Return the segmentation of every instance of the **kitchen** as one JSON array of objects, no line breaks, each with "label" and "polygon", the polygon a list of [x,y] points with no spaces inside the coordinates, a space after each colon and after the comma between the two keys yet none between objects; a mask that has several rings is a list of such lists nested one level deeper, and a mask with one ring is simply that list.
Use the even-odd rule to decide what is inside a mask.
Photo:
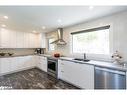
[{"label": "kitchen", "polygon": [[127,51],[126,40],[127,42],[126,33],[126,28],[127,6],[66,6],[0,6],[0,25],[1,23],[0,32],[0,89],[127,89]]}]

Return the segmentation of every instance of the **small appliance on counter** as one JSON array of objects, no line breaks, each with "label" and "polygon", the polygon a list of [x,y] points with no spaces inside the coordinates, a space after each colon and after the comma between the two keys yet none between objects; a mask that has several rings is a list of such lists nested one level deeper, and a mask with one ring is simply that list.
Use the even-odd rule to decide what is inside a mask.
[{"label": "small appliance on counter", "polygon": [[5,56],[6,53],[0,52],[0,56]]},{"label": "small appliance on counter", "polygon": [[37,48],[34,53],[37,54],[44,54],[44,52],[41,48]]},{"label": "small appliance on counter", "polygon": [[54,53],[54,57],[58,57],[56,58],[60,57],[60,53]]},{"label": "small appliance on counter", "polygon": [[11,56],[15,53],[6,52],[8,53],[2,52],[0,52],[0,56]]},{"label": "small appliance on counter", "polygon": [[15,53],[8,53],[9,56],[11,56]]}]

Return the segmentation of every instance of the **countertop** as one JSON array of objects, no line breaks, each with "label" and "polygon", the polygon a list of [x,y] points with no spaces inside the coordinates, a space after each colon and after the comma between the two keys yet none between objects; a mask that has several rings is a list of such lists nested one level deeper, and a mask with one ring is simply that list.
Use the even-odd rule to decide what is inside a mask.
[{"label": "countertop", "polygon": [[75,58],[64,57],[60,57],[60,59],[68,61],[70,61],[82,64],[87,64],[96,66],[109,68],[112,69],[124,71],[127,71],[127,64],[123,66],[124,65],[119,65],[114,63],[101,61],[89,60],[91,61],[85,62],[81,61],[73,60]]},{"label": "countertop", "polygon": [[16,57],[29,56],[40,56],[51,57],[51,55],[43,54],[27,54],[23,55],[18,55],[6,56],[0,56],[0,58],[7,58]]},{"label": "countertop", "polygon": [[[70,61],[80,64],[87,64],[96,66],[109,68],[123,71],[127,71],[127,64],[123,66],[124,65],[119,65],[109,62],[99,61],[91,60],[87,62],[80,61],[74,60],[73,59],[75,58],[65,57],[60,57],[56,59],[58,59],[67,60],[65,61]],[[37,54],[29,54],[27,55],[20,55],[6,56],[0,56],[0,58],[7,58],[16,57],[29,56],[42,56],[46,57],[55,58],[50,55],[46,54],[42,54],[38,55],[39,54],[35,55]]]},{"label": "countertop", "polygon": [[[114,63],[101,61],[89,60],[91,61],[86,62],[74,60],[74,58],[68,57],[60,57],[56,59],[62,59],[63,60],[75,62],[81,64],[87,64],[97,66],[102,67],[106,68],[104,67],[117,70],[126,71],[127,71],[127,64],[125,65],[119,65]],[[43,54],[39,56],[43,56],[48,57],[55,58],[50,55],[44,54]]]},{"label": "countertop", "polygon": [[[117,70],[126,71],[127,71],[127,64],[125,65],[119,65],[114,63],[101,61],[89,60],[91,61],[86,62],[74,60],[74,58],[68,57],[60,57],[56,59],[62,59],[63,60],[75,62],[81,64],[87,64],[101,67],[104,67]],[[50,55],[45,54],[42,54],[38,56],[42,56],[54,58],[55,57],[53,57]]]},{"label": "countertop", "polygon": [[24,55],[18,55],[6,56],[0,56],[0,58],[6,58],[17,57],[28,56],[32,56],[36,54],[26,54]]}]

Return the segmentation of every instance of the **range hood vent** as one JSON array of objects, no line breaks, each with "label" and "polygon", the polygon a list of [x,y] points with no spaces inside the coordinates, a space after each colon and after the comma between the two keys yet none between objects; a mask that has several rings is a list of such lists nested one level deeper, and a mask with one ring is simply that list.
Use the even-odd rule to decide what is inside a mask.
[{"label": "range hood vent", "polygon": [[63,39],[63,28],[58,28],[57,32],[58,38],[58,39],[50,43],[51,44],[64,45],[66,45],[66,43]]}]

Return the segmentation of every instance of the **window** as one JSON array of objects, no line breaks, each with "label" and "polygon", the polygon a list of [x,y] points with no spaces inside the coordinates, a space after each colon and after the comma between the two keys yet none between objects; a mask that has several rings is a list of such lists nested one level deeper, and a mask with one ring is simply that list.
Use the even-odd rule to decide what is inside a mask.
[{"label": "window", "polygon": [[79,32],[71,33],[72,35],[72,52],[75,53],[82,53],[97,54],[109,54],[109,27],[105,26],[107,27],[103,27],[92,29],[87,30]]},{"label": "window", "polygon": [[51,51],[55,50],[55,45],[53,44],[49,44],[55,40],[54,38],[49,38],[48,41],[48,50]]}]

